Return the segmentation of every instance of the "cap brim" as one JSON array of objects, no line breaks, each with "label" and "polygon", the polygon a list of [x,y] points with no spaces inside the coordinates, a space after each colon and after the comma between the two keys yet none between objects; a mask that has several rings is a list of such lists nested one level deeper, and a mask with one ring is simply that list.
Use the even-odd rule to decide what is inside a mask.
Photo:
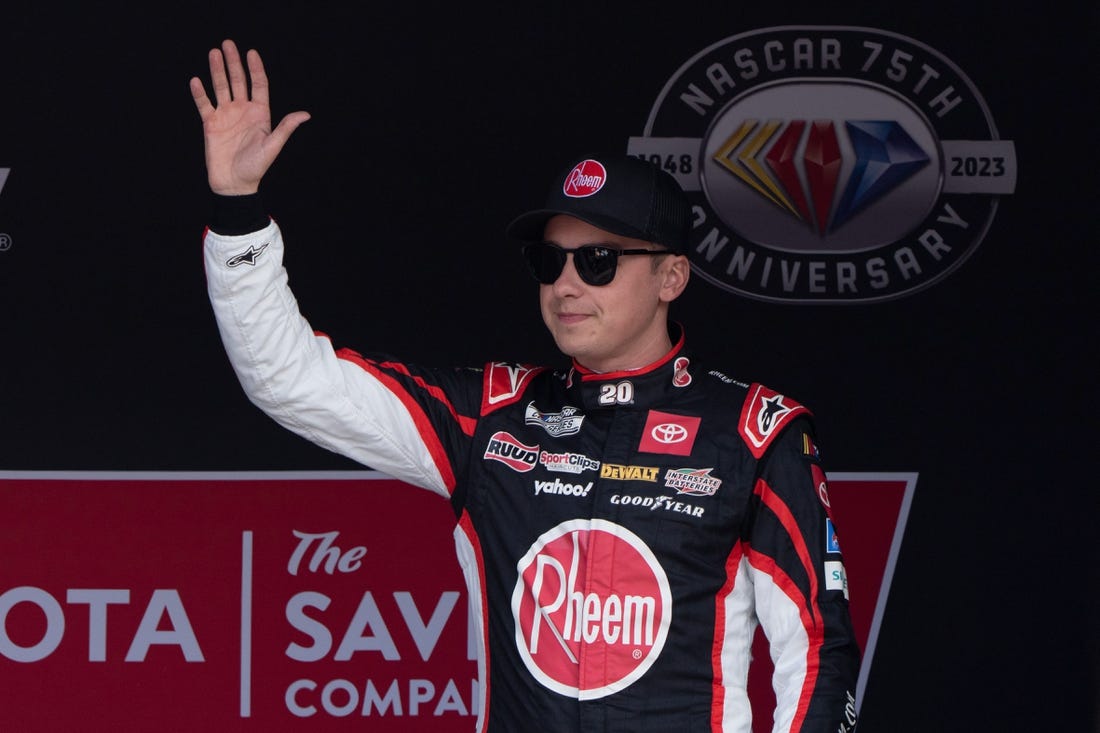
[{"label": "cap brim", "polygon": [[511,222],[506,229],[506,236],[524,242],[535,242],[543,240],[546,223],[555,216],[560,215],[571,216],[598,228],[616,235],[646,240],[644,233],[615,219],[590,212],[552,209],[539,209],[522,214]]}]

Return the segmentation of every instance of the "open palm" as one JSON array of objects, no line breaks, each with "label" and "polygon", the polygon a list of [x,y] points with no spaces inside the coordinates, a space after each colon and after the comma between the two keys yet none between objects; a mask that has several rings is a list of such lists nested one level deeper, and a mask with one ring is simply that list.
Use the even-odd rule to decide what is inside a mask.
[{"label": "open palm", "polygon": [[208,96],[201,80],[194,76],[190,82],[191,92],[203,124],[208,182],[213,192],[224,195],[242,195],[256,192],[263,176],[276,158],[292,132],[310,117],[305,111],[287,114],[273,131],[271,124],[268,81],[258,52],[250,49],[247,54],[248,72],[247,78],[236,45],[230,40],[225,40],[221,49],[213,49],[208,53],[214,102]]}]

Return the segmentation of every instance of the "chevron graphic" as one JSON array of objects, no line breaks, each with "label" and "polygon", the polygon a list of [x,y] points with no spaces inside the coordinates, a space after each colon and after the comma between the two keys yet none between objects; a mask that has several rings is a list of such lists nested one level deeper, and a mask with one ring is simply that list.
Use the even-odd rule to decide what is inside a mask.
[{"label": "chevron graphic", "polygon": [[[781,187],[767,172],[756,157],[782,123],[776,119],[761,126],[759,122],[754,120],[745,120],[716,153],[714,159],[727,170],[732,173],[770,201],[801,218],[799,212],[786,196]],[[737,153],[735,161],[731,156],[745,142],[743,149]],[[756,134],[749,136],[757,127],[761,127]]]}]

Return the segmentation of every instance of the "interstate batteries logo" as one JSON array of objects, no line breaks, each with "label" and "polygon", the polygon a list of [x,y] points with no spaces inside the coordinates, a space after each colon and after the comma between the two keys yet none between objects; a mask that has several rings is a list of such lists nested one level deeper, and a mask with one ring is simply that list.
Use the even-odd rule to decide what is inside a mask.
[{"label": "interstate batteries logo", "polygon": [[959,266],[979,246],[993,219],[999,197],[1015,191],[1016,163],[1013,141],[1000,140],[983,98],[967,77],[950,60],[912,38],[874,29],[850,27],[775,27],[729,37],[700,52],[677,71],[657,97],[642,136],[629,139],[628,153],[658,163],[676,177],[693,202],[694,215],[691,256],[693,269],[706,280],[732,292],[767,301],[811,303],[882,301],[904,296],[935,283]]}]

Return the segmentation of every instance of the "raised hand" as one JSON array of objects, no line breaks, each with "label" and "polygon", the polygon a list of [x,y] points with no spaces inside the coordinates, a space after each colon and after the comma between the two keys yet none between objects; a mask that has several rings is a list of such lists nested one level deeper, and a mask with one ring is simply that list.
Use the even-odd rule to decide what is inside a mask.
[{"label": "raised hand", "polygon": [[272,131],[268,80],[258,52],[254,50],[247,51],[248,77],[234,41],[224,40],[221,48],[209,51],[209,62],[215,105],[209,98],[201,80],[197,76],[190,79],[190,89],[203,124],[208,182],[213,192],[224,195],[242,195],[256,192],[263,176],[270,167],[293,131],[311,116],[306,112],[300,111],[287,114]]}]

